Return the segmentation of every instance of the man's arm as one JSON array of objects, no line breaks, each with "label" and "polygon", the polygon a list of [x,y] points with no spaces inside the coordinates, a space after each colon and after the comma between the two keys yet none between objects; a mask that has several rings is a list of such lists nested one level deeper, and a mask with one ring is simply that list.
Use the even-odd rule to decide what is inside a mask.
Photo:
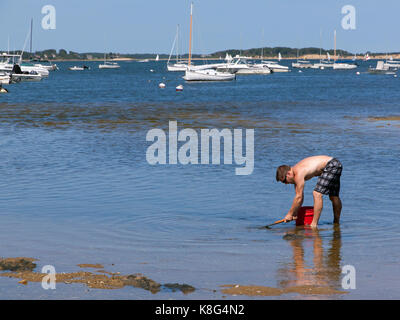
[{"label": "man's arm", "polygon": [[296,193],[291,207],[284,219],[285,219],[285,223],[286,222],[293,220],[293,216],[297,215],[297,212],[301,206],[303,202],[304,198],[304,188],[305,182],[304,177],[300,177],[296,178],[295,176],[295,193]]}]

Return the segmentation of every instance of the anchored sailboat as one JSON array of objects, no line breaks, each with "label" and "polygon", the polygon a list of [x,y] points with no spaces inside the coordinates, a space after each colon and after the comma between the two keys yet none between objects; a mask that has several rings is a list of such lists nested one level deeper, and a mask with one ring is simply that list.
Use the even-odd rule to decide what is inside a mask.
[{"label": "anchored sailboat", "polygon": [[191,57],[192,35],[192,25],[193,7],[193,3],[191,3],[190,22],[190,33],[189,50],[189,54],[188,65],[185,71],[185,75],[183,77],[184,80],[189,81],[222,81],[233,80],[236,78],[235,74],[224,72],[220,72],[213,69],[209,69],[193,70],[191,63]]},{"label": "anchored sailboat", "polygon": [[334,56],[335,54],[333,68],[335,70],[346,70],[353,69],[357,68],[357,64],[352,61],[348,61],[344,60],[340,61],[337,61],[336,50],[336,29],[334,32]]},{"label": "anchored sailboat", "polygon": [[[179,25],[177,25],[177,29],[176,34],[171,50],[167,63],[167,70],[170,71],[184,71],[186,70],[188,65],[185,61],[181,61],[179,58]],[[176,62],[174,63],[170,63],[171,58],[174,48],[176,48]]]},{"label": "anchored sailboat", "polygon": [[107,61],[106,57],[106,53],[104,53],[104,64],[101,64],[99,65],[99,69],[115,69],[120,68],[119,64],[115,62],[111,62]]}]

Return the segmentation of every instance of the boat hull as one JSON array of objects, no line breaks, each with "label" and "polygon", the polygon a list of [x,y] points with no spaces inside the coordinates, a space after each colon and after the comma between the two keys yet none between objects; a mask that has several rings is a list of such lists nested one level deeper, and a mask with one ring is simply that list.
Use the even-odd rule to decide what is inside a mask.
[{"label": "boat hull", "polygon": [[187,65],[181,64],[175,64],[173,65],[167,65],[167,70],[171,72],[182,72],[186,71],[187,67]]},{"label": "boat hull", "polygon": [[247,75],[264,74],[270,74],[273,72],[268,68],[250,68],[252,67],[245,69],[241,69],[236,72],[237,75]]},{"label": "boat hull", "polygon": [[236,78],[235,74],[225,73],[221,72],[217,72],[214,70],[198,70],[194,71],[190,70],[186,70],[185,75],[183,78],[186,81],[230,81],[235,79]]},{"label": "boat hull", "polygon": [[334,64],[333,67],[334,70],[349,70],[357,68],[357,65],[349,64]]},{"label": "boat hull", "polygon": [[99,65],[99,69],[117,69],[121,67],[118,65]]}]

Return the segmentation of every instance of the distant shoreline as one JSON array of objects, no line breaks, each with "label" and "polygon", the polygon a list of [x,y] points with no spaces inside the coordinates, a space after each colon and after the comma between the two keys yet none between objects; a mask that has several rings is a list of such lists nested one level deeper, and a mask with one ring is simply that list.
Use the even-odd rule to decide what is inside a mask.
[{"label": "distant shoreline", "polygon": [[[303,55],[298,58],[294,57],[282,57],[281,60],[306,60],[315,60],[326,59],[326,55],[321,56],[314,54],[310,55]],[[49,61],[54,62],[103,62],[105,59],[49,59]],[[394,55],[371,55],[368,57],[372,60],[387,60],[390,56],[394,59],[400,59],[400,54],[396,54]],[[138,62],[145,59],[127,58],[117,58],[115,59],[108,59],[107,61],[121,62],[126,61],[131,61]],[[272,60],[276,60],[279,58],[276,56],[265,56],[261,58],[259,55],[254,57],[248,57],[249,59],[258,60],[266,60],[270,59]],[[206,57],[204,58],[192,58],[193,61],[210,60],[220,60],[219,58],[213,57]],[[343,59],[347,60],[355,58],[354,56],[345,56],[341,57],[337,57],[337,60],[341,60]],[[357,55],[356,58],[358,60],[363,60],[365,56],[361,55]],[[169,59],[159,59],[158,61],[162,61],[166,62]],[[148,59],[149,62],[153,62],[156,61],[155,59]],[[335,60],[333,56],[331,56],[331,60]],[[221,59],[221,61],[225,61],[225,59]],[[25,59],[24,61],[30,61]],[[175,61],[173,58],[171,61]]]}]

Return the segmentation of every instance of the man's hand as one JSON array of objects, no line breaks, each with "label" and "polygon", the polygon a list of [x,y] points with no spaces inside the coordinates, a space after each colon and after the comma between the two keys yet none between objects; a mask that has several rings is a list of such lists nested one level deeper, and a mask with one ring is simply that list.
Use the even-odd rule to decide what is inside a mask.
[{"label": "man's hand", "polygon": [[285,219],[285,223],[289,222],[293,220],[297,219],[297,216],[293,216],[293,214],[289,213],[285,216],[284,221]]}]

